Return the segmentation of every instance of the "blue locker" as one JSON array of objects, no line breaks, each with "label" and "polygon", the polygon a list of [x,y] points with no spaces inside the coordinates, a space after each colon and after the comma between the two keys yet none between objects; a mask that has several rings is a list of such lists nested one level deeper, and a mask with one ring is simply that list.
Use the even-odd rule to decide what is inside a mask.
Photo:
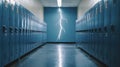
[{"label": "blue locker", "polygon": [[23,41],[22,37],[23,35],[22,24],[23,20],[22,19],[23,12],[22,11],[22,6],[19,6],[19,46],[20,52],[20,56],[22,56],[23,50],[22,46],[23,44],[22,39]]},{"label": "blue locker", "polygon": [[18,32],[19,28],[19,6],[16,2],[15,7],[15,24],[14,28],[15,28],[14,32],[15,36],[15,47],[16,45],[15,50],[15,58],[16,60],[19,56],[19,32],[18,34],[19,30]]},{"label": "blue locker", "polygon": [[[0,0],[0,29],[2,28],[2,3],[3,5],[2,1],[3,0]],[[1,39],[2,31],[0,30],[0,59],[2,59],[2,48]],[[2,65],[2,60],[0,60],[0,67],[4,67]]]},{"label": "blue locker", "polygon": [[25,37],[26,41],[25,39],[26,43],[25,41],[26,45],[26,50],[24,51],[28,52],[28,45],[27,41],[28,43],[27,38],[28,35],[27,34],[27,30],[28,24],[27,26],[28,22],[28,20],[27,13],[28,15],[28,10],[26,8],[25,12],[26,12],[25,16],[26,14],[26,19],[25,23],[26,21],[25,25],[26,23],[25,29],[25,33],[26,39]]},{"label": "blue locker", "polygon": [[14,31],[15,17],[15,9],[13,4],[10,4],[10,6],[9,13],[10,11],[9,15],[10,17],[8,18],[10,18],[9,22],[10,20],[9,27],[9,34],[10,32],[9,37],[9,43],[10,51],[9,49],[10,56],[9,54],[10,58],[9,56],[10,60],[9,59],[10,62],[13,61],[15,56],[14,57],[15,53],[15,49],[14,51],[15,47],[15,38]]},{"label": "blue locker", "polygon": [[23,49],[23,56],[26,52],[26,40],[25,42],[26,38],[26,12],[24,6],[23,9],[23,47],[22,45]]},{"label": "blue locker", "polygon": [[94,39],[95,51],[95,56],[97,59],[98,55],[98,44],[97,46],[98,42],[98,35],[97,31],[98,25],[98,4],[96,4],[94,8],[95,10],[95,22],[94,33],[94,37],[95,41]]},{"label": "blue locker", "polygon": [[95,12],[96,14],[95,6],[93,6],[92,11],[93,15],[92,24],[92,31],[91,29],[92,35],[91,34],[92,37],[91,42],[93,46],[93,48],[92,46],[93,52],[92,52],[94,56],[95,54],[95,36],[94,38],[95,33],[94,28],[95,30],[95,14],[96,16]]},{"label": "blue locker", "polygon": [[28,38],[29,34],[29,20],[28,22],[29,18],[28,13],[29,13],[27,9],[26,11],[27,12],[26,15],[26,40],[27,50],[28,53],[29,49],[29,43],[27,42],[29,42]]},{"label": "blue locker", "polygon": [[104,46],[105,50],[104,51],[105,56],[104,59],[105,57],[104,62],[106,64],[110,64],[110,59],[109,58],[111,54],[110,51],[111,53],[111,46],[109,40],[110,42],[110,28],[111,20],[110,22],[111,18],[110,15],[111,17],[111,8],[110,1],[108,0],[104,0],[104,6],[105,4],[104,13]]},{"label": "blue locker", "polygon": [[24,7],[22,7],[22,47],[23,51],[22,49],[22,55],[26,54],[25,53],[25,40],[24,42],[25,39],[25,35],[24,37],[25,33],[25,28],[24,30],[25,24],[25,14]]},{"label": "blue locker", "polygon": [[90,41],[91,47],[92,53],[91,51],[92,55],[94,55],[94,47],[95,49],[94,44],[94,37],[93,39],[94,33],[93,32],[95,20],[94,19],[95,16],[94,11],[95,13],[94,8],[92,8],[91,13],[92,15],[91,22],[92,20],[91,25],[91,31],[90,29],[91,36],[90,34],[91,38]]},{"label": "blue locker", "polygon": [[28,43],[27,41],[28,45],[28,51],[30,51],[30,12],[28,10],[27,17],[28,17],[27,22],[27,31],[28,29],[27,34],[27,39]]},{"label": "blue locker", "polygon": [[22,26],[23,32],[22,39],[23,45],[22,43],[23,52],[23,56],[25,53],[25,45],[26,47],[25,42],[25,24],[26,26],[25,22],[25,18],[26,20],[25,15],[25,10],[23,6],[23,10],[22,8],[23,12],[22,19],[23,22],[21,23],[23,24]]},{"label": "blue locker", "polygon": [[120,12],[119,14],[120,10],[120,4],[119,6],[120,1],[118,0],[110,0],[111,2],[111,6],[112,4],[111,9],[111,51],[112,49],[111,54],[111,67],[113,66],[118,67],[120,66],[119,61],[120,57],[119,59],[120,54],[116,52],[120,51],[119,50],[120,45],[119,47],[120,41],[119,43],[120,39],[120,35],[119,37],[120,33],[120,30],[119,32],[120,25],[119,27],[120,23],[118,22],[120,22],[119,18],[120,16]]},{"label": "blue locker", "polygon": [[27,9],[27,48],[29,52],[30,50],[30,42],[29,38],[30,34],[30,16],[29,15],[30,13]]},{"label": "blue locker", "polygon": [[8,39],[9,33],[9,9],[10,7],[9,0],[3,0],[2,13],[3,11],[2,16],[2,52],[3,50],[2,57],[2,64],[4,65],[8,64],[9,60],[9,48],[10,50],[9,45],[9,37]]},{"label": "blue locker", "polygon": [[[103,40],[104,32],[103,34],[104,22],[104,1],[102,0],[99,2],[99,29],[98,27],[99,35],[99,55],[100,57],[99,57],[101,61],[104,61],[104,52],[102,50],[106,49],[106,47],[105,49],[103,43],[104,45]],[[101,55],[102,55],[103,56],[101,56]]]}]

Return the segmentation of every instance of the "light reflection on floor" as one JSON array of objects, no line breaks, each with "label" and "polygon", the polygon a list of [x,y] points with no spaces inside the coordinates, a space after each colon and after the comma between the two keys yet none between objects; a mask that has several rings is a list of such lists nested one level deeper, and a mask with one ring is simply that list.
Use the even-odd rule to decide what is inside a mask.
[{"label": "light reflection on floor", "polygon": [[22,59],[19,63],[15,64],[16,65],[11,67],[99,67],[98,65],[93,62],[93,61],[83,54],[83,52],[75,47],[75,44],[46,44],[46,45],[39,49],[35,52],[33,53],[29,56],[24,59]]}]

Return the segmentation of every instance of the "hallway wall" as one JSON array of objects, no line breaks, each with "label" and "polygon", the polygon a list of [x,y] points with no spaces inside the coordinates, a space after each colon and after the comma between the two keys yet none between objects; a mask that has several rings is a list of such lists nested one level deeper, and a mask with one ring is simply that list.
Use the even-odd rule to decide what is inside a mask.
[{"label": "hallway wall", "polygon": [[60,31],[60,23],[59,25],[60,21],[60,14],[59,8],[55,7],[45,7],[44,10],[44,21],[48,24],[47,29],[48,27],[47,31],[48,35],[47,33],[48,38],[48,42],[75,42],[75,21],[77,18],[77,7],[71,7],[67,8],[69,7],[60,8],[60,9],[62,13],[62,17],[61,18],[63,18],[61,24],[62,22],[61,26],[62,25],[64,29],[62,29],[61,33],[62,31],[60,39],[57,39]]}]

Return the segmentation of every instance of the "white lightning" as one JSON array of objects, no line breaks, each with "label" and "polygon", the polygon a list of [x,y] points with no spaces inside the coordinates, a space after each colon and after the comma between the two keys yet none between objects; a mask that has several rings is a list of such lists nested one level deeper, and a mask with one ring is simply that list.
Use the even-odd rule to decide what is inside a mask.
[{"label": "white lightning", "polygon": [[62,20],[64,20],[62,13],[62,10],[60,8],[58,9],[60,18],[59,20],[59,24],[60,28],[59,33],[57,39],[58,40],[60,40],[61,39],[62,31],[65,32],[65,29],[63,27],[62,22],[63,24]]}]

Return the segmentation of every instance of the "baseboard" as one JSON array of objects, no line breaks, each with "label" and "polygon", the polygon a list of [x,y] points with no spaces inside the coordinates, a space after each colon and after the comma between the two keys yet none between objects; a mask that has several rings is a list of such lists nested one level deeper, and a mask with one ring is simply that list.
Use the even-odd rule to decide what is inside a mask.
[{"label": "baseboard", "polygon": [[[108,66],[90,54],[88,52],[81,48],[81,47],[78,47],[78,49],[80,49],[82,52],[84,52],[88,57],[90,57],[92,60],[95,61],[96,63],[99,63],[99,65],[102,65],[102,67],[108,67]],[[100,67],[101,67],[101,66]]]},{"label": "baseboard", "polygon": [[15,60],[4,66],[5,67],[9,67],[14,64],[21,59],[25,57],[34,52],[46,44],[47,43],[43,43],[43,44],[39,46],[25,54]]}]

